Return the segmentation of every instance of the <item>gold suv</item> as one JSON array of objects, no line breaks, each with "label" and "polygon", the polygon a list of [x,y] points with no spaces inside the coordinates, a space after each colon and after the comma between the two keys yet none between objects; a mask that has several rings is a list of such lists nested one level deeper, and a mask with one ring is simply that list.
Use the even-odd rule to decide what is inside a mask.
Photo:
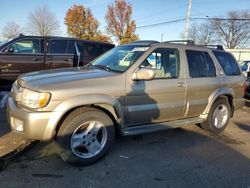
[{"label": "gold suv", "polygon": [[236,110],[244,106],[244,77],[234,57],[220,46],[209,48],[195,45],[189,42],[185,44],[179,44],[171,42],[139,41],[114,48],[85,66],[29,73],[20,76],[13,85],[11,95],[8,99],[7,109],[9,122],[13,130],[30,139],[41,140],[55,140],[60,148],[60,156],[66,161],[75,165],[87,165],[95,162],[102,158],[110,149],[116,133],[120,132],[124,135],[134,135],[183,126],[190,124],[200,124],[202,128],[217,133],[223,131]]}]

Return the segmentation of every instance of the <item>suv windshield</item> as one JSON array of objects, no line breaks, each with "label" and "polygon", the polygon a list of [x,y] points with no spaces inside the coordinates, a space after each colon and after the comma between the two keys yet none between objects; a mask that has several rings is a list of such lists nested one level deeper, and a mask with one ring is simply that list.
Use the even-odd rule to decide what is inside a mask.
[{"label": "suv windshield", "polygon": [[114,48],[98,58],[91,63],[91,65],[98,68],[102,68],[107,70],[119,72],[123,72],[127,70],[144,52],[148,50],[149,46],[128,45],[122,45],[124,46],[119,46],[115,48]]}]

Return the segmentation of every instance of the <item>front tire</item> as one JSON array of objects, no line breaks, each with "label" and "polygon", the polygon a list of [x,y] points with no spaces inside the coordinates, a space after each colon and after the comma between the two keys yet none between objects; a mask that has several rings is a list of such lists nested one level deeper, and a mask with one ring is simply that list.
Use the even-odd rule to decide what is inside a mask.
[{"label": "front tire", "polygon": [[109,151],[114,140],[115,135],[115,131],[113,122],[109,116],[105,113],[97,109],[89,107],[82,107],[84,108],[79,108],[70,113],[63,122],[58,132],[56,141],[58,144],[60,149],[59,152],[60,157],[65,161],[73,165],[78,166],[82,166],[91,164],[96,162],[105,156],[105,154]]},{"label": "front tire", "polygon": [[228,125],[231,114],[231,108],[226,98],[218,98],[213,104],[210,110],[207,118],[205,122],[201,123],[201,127],[204,129],[214,133],[221,133],[227,126]]}]

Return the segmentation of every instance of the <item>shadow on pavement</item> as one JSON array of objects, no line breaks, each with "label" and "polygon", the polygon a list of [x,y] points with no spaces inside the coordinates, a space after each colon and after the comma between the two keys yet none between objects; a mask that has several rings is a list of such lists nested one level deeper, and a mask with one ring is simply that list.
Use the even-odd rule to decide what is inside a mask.
[{"label": "shadow on pavement", "polygon": [[[56,146],[52,143],[41,143],[32,149],[5,170],[5,174],[8,174],[15,170],[15,182],[22,187],[22,181],[22,177],[30,177],[30,183],[23,184],[26,186],[31,186],[32,182],[40,183],[46,187],[56,184],[55,187],[66,186],[71,186],[69,182],[73,182],[76,187],[83,185],[86,187],[133,187],[138,184],[141,187],[230,187],[248,187],[250,184],[250,160],[232,147],[244,144],[231,138],[229,144],[227,136],[218,136],[210,135],[196,127],[192,126],[184,129],[180,128],[138,136],[120,137],[116,142],[111,150],[105,158],[97,163],[90,166],[82,167],[72,167],[63,162],[56,154]],[[15,183],[4,181],[4,177],[0,177],[3,186],[11,186]],[[45,176],[50,178],[50,181],[44,181]],[[33,173],[39,169],[39,175]],[[24,167],[25,169],[19,167]]]},{"label": "shadow on pavement", "polygon": [[237,122],[234,123],[241,129],[245,131],[246,131],[250,132],[250,125],[247,125]]},{"label": "shadow on pavement", "polygon": [[250,108],[250,100],[246,100],[245,106]]},{"label": "shadow on pavement", "polygon": [[[237,147],[246,148],[250,148],[250,143],[245,143],[240,139],[236,139],[225,134],[217,135],[209,134],[195,126],[190,125],[184,128],[180,128],[137,136],[123,137],[118,138],[111,150],[105,158],[97,163],[90,166],[82,167],[72,167],[63,162],[57,155],[58,149],[56,143],[51,143],[41,142],[20,156],[9,166],[0,177],[1,187],[34,187],[36,186],[51,187],[119,187],[123,188],[132,187],[216,187],[250,187],[250,154],[240,153]],[[249,125],[236,122],[239,132],[243,130],[245,134],[249,134],[250,130]],[[14,177],[13,181],[8,181],[10,176]],[[249,101],[245,106],[250,107]],[[0,123],[6,123],[4,119]]]}]

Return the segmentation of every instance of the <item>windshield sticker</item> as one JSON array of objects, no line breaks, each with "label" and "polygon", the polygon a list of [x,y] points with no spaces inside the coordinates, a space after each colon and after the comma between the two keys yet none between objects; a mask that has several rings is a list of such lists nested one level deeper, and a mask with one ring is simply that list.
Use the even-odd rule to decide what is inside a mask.
[{"label": "windshield sticker", "polygon": [[150,48],[148,47],[136,47],[132,50],[133,52],[138,51],[142,51],[143,52],[148,50]]}]

